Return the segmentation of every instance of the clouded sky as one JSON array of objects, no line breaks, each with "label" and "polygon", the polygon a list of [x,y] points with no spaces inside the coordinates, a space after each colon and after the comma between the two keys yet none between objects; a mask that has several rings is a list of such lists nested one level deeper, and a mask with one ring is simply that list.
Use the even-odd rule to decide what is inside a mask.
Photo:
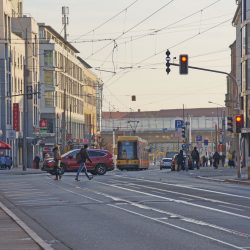
[{"label": "clouded sky", "polygon": [[[171,53],[171,61],[178,63],[179,54],[185,53],[189,55],[189,65],[230,72],[230,51],[229,47],[235,39],[235,29],[232,25],[232,20],[237,6],[235,0],[108,0],[24,0],[24,12],[35,18],[37,22],[42,22],[52,27],[63,35],[62,17],[61,10],[62,6],[69,6],[69,14],[68,39],[80,52],[80,56],[90,64],[97,75],[104,83],[104,101],[103,106],[105,111],[127,111],[140,109],[144,111],[177,108],[182,108],[183,104],[186,108],[215,107],[215,104],[208,104],[209,101],[223,105],[225,100],[226,82],[226,76],[222,75],[189,69],[189,75],[180,75],[177,67],[171,66],[171,73],[167,75],[165,69],[165,52],[168,48]],[[136,95],[136,101],[131,101],[131,95]]]}]

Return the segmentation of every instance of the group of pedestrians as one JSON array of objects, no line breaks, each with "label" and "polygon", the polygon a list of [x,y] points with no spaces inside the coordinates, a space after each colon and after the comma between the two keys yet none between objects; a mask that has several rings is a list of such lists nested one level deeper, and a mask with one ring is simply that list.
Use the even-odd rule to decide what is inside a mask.
[{"label": "group of pedestrians", "polygon": [[[201,158],[199,152],[195,146],[191,152],[190,156],[184,156],[184,153],[182,149],[176,157],[177,169],[177,171],[182,170],[195,169],[195,168],[199,169],[201,167],[199,166],[207,167],[209,161],[209,165],[214,167],[216,170],[219,166],[220,161],[223,168],[224,167],[226,158],[225,154],[220,155],[217,151],[216,151],[208,157],[204,155]],[[230,152],[229,150],[228,155],[228,166],[231,167],[235,167],[235,152]],[[188,159],[186,163],[186,158]]]},{"label": "group of pedestrians", "polygon": [[[77,154],[76,157],[77,163],[79,163],[79,168],[75,177],[75,181],[79,181],[79,176],[82,171],[85,173],[86,177],[90,180],[94,177],[89,175],[87,171],[86,164],[85,164],[87,160],[92,163],[87,151],[88,146],[87,144],[83,146]],[[60,150],[58,145],[55,145],[53,149],[53,156],[55,164],[54,167],[55,180],[59,180],[61,179],[63,174],[63,170],[61,167],[61,157]]]}]

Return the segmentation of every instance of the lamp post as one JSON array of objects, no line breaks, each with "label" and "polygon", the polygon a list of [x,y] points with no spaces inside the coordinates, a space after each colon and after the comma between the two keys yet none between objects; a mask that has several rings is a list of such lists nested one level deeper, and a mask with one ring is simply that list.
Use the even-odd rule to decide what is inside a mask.
[{"label": "lamp post", "polygon": [[[225,134],[225,106],[211,101],[208,101],[208,103],[213,104],[217,106],[217,125],[216,142],[216,148],[217,150],[217,145],[219,141],[220,141],[221,141],[223,145],[225,141],[224,142]],[[221,137],[220,139],[222,140],[219,140],[220,127],[219,123],[220,121],[219,116],[220,118],[219,113],[219,106],[223,107],[224,108],[221,113],[221,121],[222,127],[221,125],[222,133]]]}]

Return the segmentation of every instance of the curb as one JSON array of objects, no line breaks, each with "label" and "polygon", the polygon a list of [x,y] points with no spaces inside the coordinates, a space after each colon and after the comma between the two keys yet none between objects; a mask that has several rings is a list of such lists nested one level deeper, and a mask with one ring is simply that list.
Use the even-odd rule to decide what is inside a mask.
[{"label": "curb", "polygon": [[1,202],[0,203],[0,208],[15,222],[33,239],[39,246],[40,247],[44,250],[55,250],[41,238],[29,227],[20,219],[10,210]]},{"label": "curb", "polygon": [[228,183],[240,184],[241,185],[250,186],[250,181],[235,180],[233,179],[225,179],[224,181]]},{"label": "curb", "polygon": [[224,180],[208,177],[196,176],[196,178],[207,180],[216,181],[214,182],[229,183],[237,184],[241,185],[250,186],[250,181],[246,181],[233,179],[222,179]]}]

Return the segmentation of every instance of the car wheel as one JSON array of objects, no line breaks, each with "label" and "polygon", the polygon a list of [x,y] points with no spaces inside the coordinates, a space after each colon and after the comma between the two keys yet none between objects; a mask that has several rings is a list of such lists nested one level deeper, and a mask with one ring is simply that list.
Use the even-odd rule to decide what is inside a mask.
[{"label": "car wheel", "polygon": [[104,175],[105,174],[107,170],[105,165],[103,164],[98,164],[96,167],[96,173],[99,175]]}]

